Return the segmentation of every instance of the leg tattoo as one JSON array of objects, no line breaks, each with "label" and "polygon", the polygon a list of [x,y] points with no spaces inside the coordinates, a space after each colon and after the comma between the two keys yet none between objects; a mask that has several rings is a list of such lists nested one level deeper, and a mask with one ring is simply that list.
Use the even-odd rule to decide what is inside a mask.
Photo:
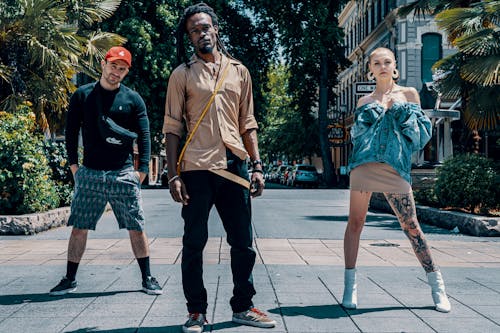
[{"label": "leg tattoo", "polygon": [[416,211],[415,204],[412,192],[400,194],[398,193],[384,193],[385,196],[388,202],[395,213],[404,232],[410,241],[414,251],[418,259],[426,272],[431,272],[436,270],[429,248],[416,216]]}]

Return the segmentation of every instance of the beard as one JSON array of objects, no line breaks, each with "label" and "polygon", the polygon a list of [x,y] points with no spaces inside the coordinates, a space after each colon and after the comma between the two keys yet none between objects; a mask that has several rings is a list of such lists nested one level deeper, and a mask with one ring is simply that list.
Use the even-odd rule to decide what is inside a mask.
[{"label": "beard", "polygon": [[202,46],[199,50],[202,54],[209,54],[213,52],[214,47],[211,45],[204,45],[206,46]]}]

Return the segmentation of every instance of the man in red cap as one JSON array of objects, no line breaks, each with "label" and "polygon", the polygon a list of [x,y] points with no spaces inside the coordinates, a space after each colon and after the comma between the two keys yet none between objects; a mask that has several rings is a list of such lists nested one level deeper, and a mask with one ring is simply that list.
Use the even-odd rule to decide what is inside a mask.
[{"label": "man in red cap", "polygon": [[[68,224],[73,226],[68,246],[67,275],[50,291],[50,295],[56,296],[75,291],[77,287],[75,276],[86,246],[88,230],[94,230],[105,209],[107,202],[111,205],[120,229],[124,228],[128,230],[133,252],[138,262],[142,275],[142,291],[152,295],[162,294],[162,289],[157,280],[151,276],[148,241],[144,228],[145,222],[142,204],[140,185],[148,173],[150,154],[150,136],[149,123],[145,103],[139,94],[120,83],[129,72],[133,58],[129,51],[122,47],[111,47],[101,62],[102,74],[99,81],[81,86],[75,92],[71,98],[66,121],[66,145],[69,163],[75,182],[75,187]],[[82,133],[83,149],[83,163],[79,166],[78,147],[80,129]],[[137,144],[139,154],[137,170],[133,166],[133,146],[134,140]]]}]

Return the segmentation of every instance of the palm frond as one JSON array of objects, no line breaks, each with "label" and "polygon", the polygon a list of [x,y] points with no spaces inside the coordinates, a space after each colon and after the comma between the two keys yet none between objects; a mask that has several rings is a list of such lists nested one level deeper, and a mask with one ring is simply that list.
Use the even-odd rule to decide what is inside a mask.
[{"label": "palm frond", "polygon": [[403,6],[398,9],[398,16],[405,17],[413,13],[413,16],[418,18],[425,17],[425,15],[432,15],[437,1],[429,0],[417,0],[407,5]]},{"label": "palm frond", "polygon": [[22,96],[15,94],[9,94],[4,100],[0,101],[0,109],[10,112],[14,112],[20,104],[24,102],[25,100],[24,96]]},{"label": "palm frond", "polygon": [[0,63],[0,79],[8,83],[10,83],[12,76],[13,71],[14,69],[12,67],[4,65],[5,64]]},{"label": "palm frond", "polygon": [[476,84],[482,86],[487,86],[500,85],[500,53],[484,57],[467,58],[465,62],[460,69],[460,74],[463,79],[471,83]]},{"label": "palm frond", "polygon": [[500,86],[494,86],[492,87],[477,87],[471,90],[466,104],[467,106],[463,113],[465,123],[470,129],[483,130],[494,130],[499,128],[500,124]]},{"label": "palm frond", "polygon": [[481,8],[477,7],[470,8],[457,8],[444,11],[436,15],[435,19],[439,27],[448,33],[448,40],[453,43],[459,37],[463,35],[469,35],[483,29],[483,20]]},{"label": "palm frond", "polygon": [[500,26],[500,1],[489,0],[485,0],[487,1],[484,1],[484,9],[488,16],[489,21],[497,26]]},{"label": "palm frond", "polygon": [[79,22],[88,26],[92,25],[95,22],[100,22],[112,16],[115,11],[117,10],[121,3],[121,0],[80,0],[80,6],[77,15]]},{"label": "palm frond", "polygon": [[[5,87],[12,81],[16,82],[11,94],[2,87],[1,106],[8,110],[14,110],[19,103],[27,100],[31,101],[44,126],[62,119],[69,102],[69,96],[76,88],[72,80],[75,73],[82,71],[95,77],[99,76],[98,61],[104,56],[104,52],[112,46],[122,44],[127,40],[114,34],[89,33],[91,29],[85,29],[100,21],[110,17],[120,5],[121,0],[24,0],[14,1],[5,8],[6,13],[3,15],[4,2],[0,0],[0,42],[3,52],[7,54],[6,59],[17,58],[13,69],[0,62],[0,80]],[[11,78],[15,73],[16,79]]]},{"label": "palm frond", "polygon": [[84,66],[86,74],[90,75],[92,77],[99,73],[98,69],[100,60],[104,58],[106,52],[111,46],[122,45],[126,43],[127,39],[119,35],[113,33],[105,32],[93,32],[86,38],[86,42],[82,54],[84,56],[82,64]]},{"label": "palm frond", "polygon": [[61,55],[53,48],[49,46],[42,43],[41,41],[34,37],[31,37],[27,42],[30,52],[31,64],[35,64],[56,70],[62,67],[67,67],[68,65],[62,58],[61,60]]},{"label": "palm frond", "polygon": [[500,27],[495,29],[484,29],[470,35],[466,35],[459,38],[455,41],[455,44],[461,52],[471,56],[485,56],[495,54],[500,54]]},{"label": "palm frond", "polygon": [[436,88],[441,95],[445,98],[456,99],[462,96],[462,90],[463,80],[460,75],[459,69],[462,61],[461,58],[461,54],[457,53],[440,60],[434,64],[433,69],[436,74],[435,83],[436,81]]}]

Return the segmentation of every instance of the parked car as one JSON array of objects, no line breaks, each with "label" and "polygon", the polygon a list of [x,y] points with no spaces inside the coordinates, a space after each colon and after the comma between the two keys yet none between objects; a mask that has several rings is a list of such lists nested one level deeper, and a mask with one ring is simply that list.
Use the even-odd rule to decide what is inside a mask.
[{"label": "parked car", "polygon": [[291,176],[291,180],[287,183],[293,186],[297,186],[301,185],[305,186],[309,186],[317,188],[319,184],[319,175],[316,169],[313,165],[302,164],[294,165]]},{"label": "parked car", "polygon": [[267,172],[266,172],[264,176],[266,181],[271,182],[272,182],[272,178],[275,173],[276,172],[278,167],[276,166],[272,166],[274,167],[270,167]]}]

